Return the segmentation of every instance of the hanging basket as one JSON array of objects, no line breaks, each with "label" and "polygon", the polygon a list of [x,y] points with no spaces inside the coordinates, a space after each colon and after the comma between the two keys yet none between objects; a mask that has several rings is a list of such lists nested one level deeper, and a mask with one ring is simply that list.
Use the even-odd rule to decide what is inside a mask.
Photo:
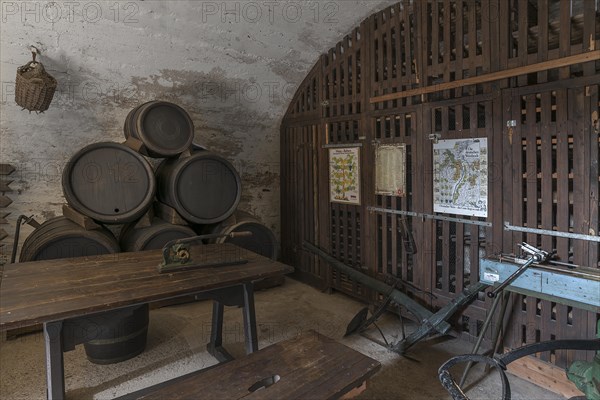
[{"label": "hanging basket", "polygon": [[31,111],[42,112],[47,110],[53,98],[57,83],[56,79],[47,73],[42,63],[36,62],[35,59],[22,66],[17,69],[16,82],[15,99],[16,103],[24,109]]}]

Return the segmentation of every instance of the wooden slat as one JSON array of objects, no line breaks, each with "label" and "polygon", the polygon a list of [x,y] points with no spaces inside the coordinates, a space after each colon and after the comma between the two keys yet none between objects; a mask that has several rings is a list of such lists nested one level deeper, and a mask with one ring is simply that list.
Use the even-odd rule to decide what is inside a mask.
[{"label": "wooden slat", "polygon": [[230,244],[196,246],[192,248],[192,259],[198,262],[209,262],[245,259],[250,261],[245,264],[231,266],[211,267],[160,275],[157,267],[162,258],[161,250],[58,260],[39,261],[5,265],[0,286],[0,330],[29,326],[44,322],[67,318],[182,295],[280,275],[293,270],[289,267]]},{"label": "wooden slat", "polygon": [[[284,398],[289,399],[335,399],[341,397],[363,383],[379,370],[380,363],[351,349],[313,331],[309,331],[300,337],[277,343],[245,357],[201,371],[189,374],[125,396],[120,400],[143,399],[190,398],[264,399]],[[279,381],[263,389],[252,392],[248,390],[255,383],[278,374]]]},{"label": "wooden slat", "polygon": [[[519,65],[523,66],[527,65],[528,49],[528,12],[529,1],[518,1],[518,55]],[[520,75],[517,79],[519,87],[527,84],[527,76]]]},{"label": "wooden slat", "polygon": [[[570,14],[571,2],[563,1],[559,3],[560,10],[559,29],[559,57],[565,57],[569,55],[570,46],[571,20],[570,21],[571,15]],[[566,66],[562,66],[559,70],[559,79],[565,79],[569,78],[570,73],[570,69]],[[596,56],[595,59],[597,60],[600,56]]]},{"label": "wooden slat", "polygon": [[[589,172],[589,188],[590,198],[589,219],[590,229],[596,229],[595,234],[600,234],[597,230],[600,226],[600,183],[597,178],[600,174],[600,142],[595,145],[590,142],[589,149],[589,163],[590,167]],[[585,102],[586,106],[586,120],[588,117],[591,121],[593,115],[600,116],[600,85],[589,86],[589,96],[586,96]],[[600,245],[591,246],[590,244],[588,258],[588,265],[593,266],[594,261],[599,266],[598,260],[600,260]],[[600,132],[596,132],[596,136],[600,136]]]},{"label": "wooden slat", "polygon": [[0,193],[7,192],[11,192],[14,190],[9,187],[9,185],[14,181],[12,180],[0,180]]},{"label": "wooden slat", "polygon": [[[590,145],[590,133],[591,124],[583,122],[584,118],[584,96],[582,88],[576,89],[569,90],[568,102],[569,100],[569,111],[571,122],[569,131],[573,134],[572,162],[573,170],[572,169],[573,178],[570,178],[573,195],[573,212],[569,211],[570,217],[572,221],[574,231],[589,234],[589,217],[578,210],[590,210],[589,195],[583,195],[587,192],[586,188],[590,186],[585,173],[586,165],[585,163],[589,161],[586,150],[586,145]],[[583,265],[587,263],[587,255],[589,251],[589,242],[576,239],[573,243],[573,262],[579,265]]]},{"label": "wooden slat", "polygon": [[11,174],[15,171],[15,167],[9,164],[4,163],[0,163],[0,175],[9,175]]},{"label": "wooden slat", "polygon": [[464,259],[464,224],[460,223],[456,223],[456,258],[455,256],[456,263],[456,288],[455,292],[459,293],[463,290],[464,286],[464,274],[465,270]]},{"label": "wooden slat", "polygon": [[[540,129],[541,143],[540,148],[541,174],[541,196],[542,200],[541,207],[541,225],[542,229],[547,229],[551,230],[553,225],[552,210],[552,202],[543,200],[552,198],[552,131],[550,127],[555,125],[551,120],[551,92],[546,92],[541,94],[541,125]],[[542,248],[546,249],[553,248],[552,243],[552,238],[545,234],[542,238]]]},{"label": "wooden slat", "polygon": [[[568,92],[565,90],[558,90],[556,99],[557,105],[556,117],[557,123],[557,150],[556,154],[557,176],[557,211],[556,220],[557,230],[562,231],[569,231],[569,179],[568,174],[569,170],[568,151],[569,120],[568,109]],[[557,255],[563,260],[568,260],[569,246],[569,240],[565,238],[557,238]]]},{"label": "wooden slat", "polygon": [[442,279],[441,287],[444,292],[449,292],[449,279],[450,245],[450,223],[447,221],[442,221],[442,275],[441,279]]},{"label": "wooden slat", "polygon": [[12,202],[12,201],[9,197],[0,195],[0,208],[4,208],[9,206]]},{"label": "wooden slat", "polygon": [[583,394],[575,385],[567,379],[564,369],[556,367],[550,364],[537,359],[535,357],[529,356],[517,360],[508,365],[508,372],[522,379],[524,379],[546,389],[559,394],[567,398],[582,396]]},{"label": "wooden slat", "polygon": [[[536,95],[530,95],[526,97],[526,123],[525,127],[526,131],[526,141],[525,155],[526,163],[525,167],[526,181],[527,209],[526,213],[527,227],[538,227],[537,214],[538,210],[537,193],[537,141],[538,125],[536,122],[536,111],[535,109]],[[537,243],[537,235],[529,233],[527,236],[527,243]]]},{"label": "wooden slat", "polygon": [[0,240],[2,240],[8,236],[10,235],[2,228],[0,228]]},{"label": "wooden slat", "polygon": [[370,103],[375,103],[436,92],[444,90],[453,89],[459,87],[485,83],[531,73],[535,73],[541,70],[545,70],[570,66],[576,64],[583,63],[600,59],[600,50],[596,50],[571,56],[510,69],[454,81],[442,83],[433,86],[429,86],[370,98]]},{"label": "wooden slat", "polygon": [[[323,58],[317,76],[331,80],[317,84],[321,96],[339,89],[342,67],[344,87],[358,86],[358,63],[353,60],[361,51],[361,92],[352,89],[352,101],[362,105],[359,115],[332,115],[343,104],[348,111],[349,91],[330,99],[330,107],[319,107],[322,118],[284,118],[284,124],[300,128],[314,123],[331,130],[331,140],[337,144],[362,136],[362,206],[342,209],[361,216],[361,263],[382,279],[383,273],[390,271],[411,280],[422,290],[428,291],[435,284],[436,234],[433,221],[411,218],[418,252],[411,262],[396,240],[397,219],[366,211],[366,206],[375,205],[410,211],[432,213],[431,172],[431,142],[426,136],[433,131],[433,108],[442,109],[443,139],[487,136],[490,161],[488,219],[494,226],[485,230],[485,254],[519,252],[516,243],[530,239],[543,248],[556,248],[557,239],[546,235],[530,235],[503,231],[503,221],[540,228],[581,232],[598,227],[598,143],[589,123],[591,111],[598,109],[598,75],[595,61],[600,57],[599,48],[589,48],[589,39],[581,39],[582,25],[585,38],[596,33],[596,16],[593,2],[584,3],[585,15],[573,20],[563,11],[570,8],[569,1],[559,4],[549,12],[548,5],[554,1],[541,0],[536,3],[498,0],[473,1],[432,0],[424,2],[402,2],[369,17],[359,26],[361,40],[354,40],[351,47],[347,36]],[[412,185],[406,198],[387,201],[388,197],[376,196],[373,189],[373,139],[386,143],[407,143],[412,155],[409,171]],[[567,322],[552,317],[550,303],[543,302],[541,315],[532,307],[514,317],[507,342],[512,346],[520,345],[522,325],[531,342],[538,329],[543,337],[559,337],[588,329],[591,322],[576,322],[570,327],[561,326]],[[456,260],[457,290],[464,279],[465,237],[470,236],[471,280],[476,279],[479,255],[479,230],[457,224],[457,240],[448,254],[444,273],[450,275],[449,265]],[[344,222],[339,235],[335,228],[322,229],[322,246],[331,245],[352,261],[359,258],[352,248],[344,252],[349,233],[357,241],[357,233],[348,223],[352,221],[338,213],[336,223]],[[319,220],[331,223],[330,211],[343,208],[328,203],[328,175],[326,162],[320,165],[319,199],[324,208],[319,214]],[[576,257],[586,255],[584,265],[597,266],[600,246],[587,244],[588,250],[579,251],[578,241],[563,240],[561,257],[567,256],[573,243]],[[464,311],[472,331],[485,316],[484,310],[490,303],[477,300]],[[432,77],[443,77],[443,84],[435,86],[444,96],[420,96]],[[336,286],[365,301],[373,300],[372,295],[355,294],[360,285],[345,280]],[[453,299],[454,293],[435,290],[437,306]],[[554,31],[560,27],[575,33],[560,44]],[[412,136],[407,136],[404,121],[409,112],[412,116]],[[484,106],[485,128],[478,127],[478,107]],[[506,123],[510,120],[518,121],[510,142]],[[372,100],[394,91],[400,94],[398,98],[386,97],[376,104]],[[561,355],[552,359],[563,367],[569,357]],[[299,196],[295,175],[289,177],[295,187],[295,196]],[[456,127],[449,124],[451,108],[454,112]],[[295,208],[281,213],[296,218]],[[454,36],[456,50],[450,49],[450,36]],[[429,67],[427,48],[431,48],[433,58]],[[457,8],[449,22],[450,9],[454,4]],[[477,40],[484,46],[477,55]],[[560,165],[552,170],[554,156]],[[396,34],[396,43],[391,40],[392,28]],[[307,83],[298,92],[310,91]],[[555,76],[557,68],[562,69],[560,79]],[[320,158],[327,151],[317,147]],[[335,68],[338,82],[334,82],[332,72]],[[432,15],[427,14],[428,3],[433,9]],[[385,67],[388,72],[387,80],[382,78]],[[569,152],[579,158],[569,161]],[[432,300],[426,296],[421,297],[426,304]],[[521,110],[521,96],[527,100]],[[564,168],[572,163],[574,172]],[[457,259],[451,259],[455,246]],[[375,67],[380,75],[375,82]],[[377,60],[374,46],[378,40]],[[522,114],[528,122],[521,125]],[[436,59],[443,52],[444,61]],[[357,131],[353,120],[360,122]],[[395,48],[397,59],[391,57]]]},{"label": "wooden slat", "polygon": [[70,220],[80,226],[86,230],[98,229],[102,227],[91,218],[80,213],[65,203],[62,208],[63,215]]}]

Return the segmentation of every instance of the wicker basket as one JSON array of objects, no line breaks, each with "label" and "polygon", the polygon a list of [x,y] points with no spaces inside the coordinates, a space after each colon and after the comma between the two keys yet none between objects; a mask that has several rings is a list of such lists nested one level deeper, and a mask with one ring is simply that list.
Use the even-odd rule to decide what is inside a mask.
[{"label": "wicker basket", "polygon": [[42,112],[47,110],[53,98],[57,83],[56,79],[47,73],[41,63],[33,61],[29,61],[26,65],[22,66],[17,69],[16,81],[15,100],[18,105],[30,111]]}]

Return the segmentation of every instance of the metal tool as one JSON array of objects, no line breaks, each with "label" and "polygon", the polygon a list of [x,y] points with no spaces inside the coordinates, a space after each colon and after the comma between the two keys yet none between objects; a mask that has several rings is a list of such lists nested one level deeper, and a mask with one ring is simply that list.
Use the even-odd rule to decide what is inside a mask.
[{"label": "metal tool", "polygon": [[523,242],[519,245],[524,252],[530,255],[529,259],[522,265],[518,269],[499,285],[489,292],[487,294],[488,297],[493,298],[495,297],[523,273],[528,267],[534,263],[538,263],[539,264],[544,262],[553,256],[555,253],[554,251],[549,253],[543,250],[537,248],[525,242]]},{"label": "metal tool", "polygon": [[[412,314],[421,325],[416,331],[394,344],[390,345],[389,349],[399,354],[403,354],[412,346],[432,333],[446,334],[452,328],[447,321],[451,316],[474,298],[478,292],[485,289],[488,285],[480,282],[471,285],[465,289],[451,301],[434,314],[399,290],[342,263],[324,251],[308,242],[304,241],[302,246],[307,250],[319,256],[333,267],[346,274],[350,278],[380,293],[387,295],[391,301],[403,306]],[[354,318],[355,322],[349,329],[359,329],[363,322],[366,322],[366,315],[364,311]]]},{"label": "metal tool", "polygon": [[190,244],[200,242],[203,240],[227,237],[234,238],[251,236],[253,232],[247,231],[241,232],[232,232],[228,234],[211,234],[195,236],[187,238],[171,240],[163,246],[163,260],[158,266],[159,273],[167,273],[193,269],[199,268],[245,264],[248,260],[236,257],[229,259],[209,260],[193,259],[190,250]]},{"label": "metal tool", "polygon": [[28,217],[25,215],[19,215],[16,222],[14,238],[12,251],[11,258],[11,263],[15,263],[19,240],[20,232],[21,225],[28,224],[34,228],[37,228],[41,225],[34,219],[33,215]]},{"label": "metal tool", "polygon": [[535,343],[518,348],[504,354],[492,357],[476,354],[469,354],[452,357],[441,366],[438,371],[438,377],[442,385],[449,393],[454,400],[469,400],[459,384],[456,383],[450,372],[451,367],[460,363],[468,362],[472,362],[476,363],[481,362],[493,367],[497,370],[500,376],[502,384],[502,400],[511,400],[511,389],[506,373],[507,365],[523,357],[537,353],[562,349],[569,350],[575,350],[596,351],[600,350],[600,339],[594,339],[592,340],[557,340]]}]

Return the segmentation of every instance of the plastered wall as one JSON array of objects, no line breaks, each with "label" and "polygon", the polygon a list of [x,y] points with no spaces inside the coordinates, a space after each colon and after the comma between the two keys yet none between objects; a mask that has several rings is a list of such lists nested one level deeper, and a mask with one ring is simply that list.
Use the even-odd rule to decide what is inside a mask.
[{"label": "plastered wall", "polygon": [[[1,71],[0,162],[13,164],[17,171],[11,175],[13,192],[7,194],[14,202],[3,211],[10,212],[8,224],[2,226],[10,235],[3,242],[11,245],[15,220],[19,214],[34,215],[40,222],[58,214],[64,201],[60,180],[62,168],[72,154],[85,145],[99,141],[123,141],[122,125],[128,111],[140,103],[154,99],[172,101],[184,107],[191,115],[196,127],[195,141],[229,159],[237,168],[243,179],[243,195],[240,207],[257,215],[278,233],[279,225],[279,124],[293,94],[319,55],[333,45],[368,15],[390,3],[386,1],[339,1],[113,1],[31,2],[1,1],[0,52]],[[41,52],[39,59],[58,81],[59,87],[49,110],[42,114],[28,113],[14,103],[14,83],[16,68],[30,60],[29,45],[35,45]],[[23,237],[32,229],[24,227]]]}]

